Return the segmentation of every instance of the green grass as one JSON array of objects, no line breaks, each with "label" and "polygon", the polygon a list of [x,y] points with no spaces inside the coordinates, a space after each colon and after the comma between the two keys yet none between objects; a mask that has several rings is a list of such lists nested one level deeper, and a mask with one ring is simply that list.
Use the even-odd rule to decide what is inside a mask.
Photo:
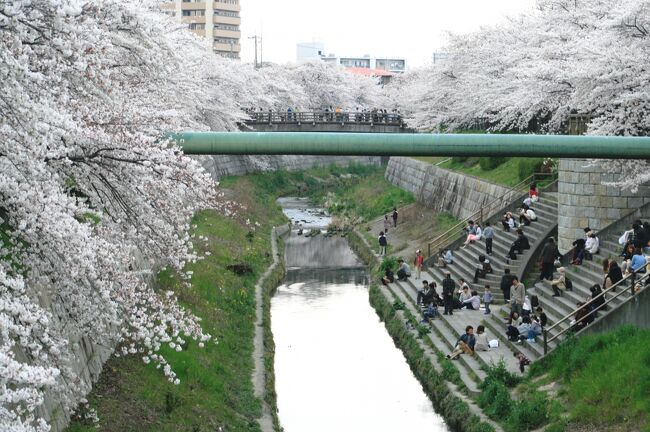
[{"label": "green grass", "polygon": [[[570,424],[594,425],[604,430],[623,427],[619,430],[640,430],[646,432],[650,431],[650,343],[650,330],[627,326],[606,334],[582,337],[574,340],[568,340],[546,359],[531,368],[531,374],[535,376],[548,375],[548,379],[557,381],[562,387],[560,394],[565,399]],[[566,430],[571,430],[570,425]]]},{"label": "green grass", "polygon": [[[202,251],[210,251],[212,255],[186,269],[195,271],[190,288],[183,288],[175,275],[168,271],[162,272],[158,278],[159,288],[175,290],[181,303],[203,319],[202,325],[205,331],[213,335],[219,343],[209,343],[202,349],[190,342],[188,349],[180,353],[167,349],[162,350],[181,380],[177,387],[167,382],[161,372],[152,365],[146,365],[137,357],[113,358],[109,360],[99,381],[89,398],[91,406],[96,409],[100,418],[99,428],[84,421],[74,421],[68,431],[214,431],[220,426],[229,431],[259,431],[256,419],[261,415],[260,402],[254,397],[251,379],[255,312],[254,283],[271,262],[269,237],[272,225],[282,223],[284,219],[273,198],[256,190],[250,179],[242,178],[230,184],[247,210],[234,218],[226,218],[212,211],[201,212],[193,221],[198,227],[193,232],[198,236],[206,236],[209,242],[196,241],[196,248]],[[225,265],[246,261],[254,270],[253,274],[241,277],[225,269]],[[248,218],[261,224],[252,235],[245,222]]]},{"label": "green grass", "polygon": [[[538,170],[534,169],[541,163],[542,159],[538,158],[508,158],[507,161],[496,168],[491,170],[484,170],[481,166],[478,159],[473,159],[474,163],[469,166],[465,163],[454,160],[441,164],[440,167],[454,171],[461,172],[470,175],[495,183],[509,186],[513,186],[532,174]],[[522,169],[519,168],[522,164]]]},{"label": "green grass", "polygon": [[384,177],[384,168],[372,167],[372,170],[368,170],[363,177],[354,177],[341,180],[336,187],[329,188],[326,194],[320,194],[313,196],[318,203],[327,207],[328,211],[335,215],[359,218],[363,221],[368,221],[391,212],[394,207],[401,207],[415,202],[414,195],[388,183]]}]

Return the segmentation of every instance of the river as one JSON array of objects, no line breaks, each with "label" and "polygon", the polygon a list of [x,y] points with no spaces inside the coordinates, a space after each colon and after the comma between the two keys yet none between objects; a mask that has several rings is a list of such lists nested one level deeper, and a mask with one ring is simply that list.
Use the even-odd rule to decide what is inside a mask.
[{"label": "river", "polygon": [[[398,430],[444,432],[447,428],[411,371],[402,353],[395,345],[368,301],[368,277],[362,264],[341,236],[327,238],[323,234],[310,238],[297,235],[297,224],[286,242],[285,258],[288,271],[284,284],[278,288],[271,305],[272,327],[276,346],[275,359],[276,387],[280,420],[285,432],[337,432],[354,431],[393,432]],[[301,224],[305,232],[327,226],[329,218],[322,210],[311,208],[309,202],[303,199],[286,198],[279,200],[287,216]]]}]

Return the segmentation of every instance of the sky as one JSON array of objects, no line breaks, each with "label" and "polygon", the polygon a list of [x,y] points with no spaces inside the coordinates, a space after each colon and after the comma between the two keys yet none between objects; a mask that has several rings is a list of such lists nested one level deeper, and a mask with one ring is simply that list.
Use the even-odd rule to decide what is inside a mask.
[{"label": "sky", "polygon": [[316,0],[241,0],[242,10],[242,57],[245,62],[252,62],[254,57],[254,43],[249,37],[262,34],[263,40],[263,53],[264,61],[283,63],[296,61],[296,43],[324,42],[326,54],[333,53],[339,56],[361,56],[406,58],[408,67],[416,67],[431,63],[432,53],[444,47],[448,33],[467,33],[505,20],[520,13],[532,10],[535,0]]}]

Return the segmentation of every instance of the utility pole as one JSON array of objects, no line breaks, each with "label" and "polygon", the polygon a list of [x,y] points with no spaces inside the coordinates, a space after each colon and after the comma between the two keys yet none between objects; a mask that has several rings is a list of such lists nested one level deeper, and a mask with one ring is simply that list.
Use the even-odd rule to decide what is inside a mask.
[{"label": "utility pole", "polygon": [[258,50],[257,52],[258,44],[258,36],[256,35],[253,36],[248,38],[250,39],[254,39],[255,49],[255,69],[258,69]]}]

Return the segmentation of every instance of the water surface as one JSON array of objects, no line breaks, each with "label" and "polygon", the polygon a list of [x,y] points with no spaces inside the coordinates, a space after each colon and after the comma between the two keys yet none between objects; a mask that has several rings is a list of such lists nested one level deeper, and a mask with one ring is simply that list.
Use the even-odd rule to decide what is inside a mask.
[{"label": "water surface", "polygon": [[[447,430],[442,418],[434,412],[431,402],[412,373],[401,352],[394,345],[383,324],[379,320],[368,299],[368,277],[360,262],[342,237],[325,238],[321,235],[310,239],[300,236],[294,231],[286,243],[286,256],[292,264],[285,281],[272,300],[272,328],[276,345],[275,360],[276,385],[280,420],[285,432],[364,432],[425,431],[442,432]],[[293,200],[292,217],[307,220]],[[319,229],[318,223],[307,222]],[[305,201],[299,204],[307,207],[309,202]]]}]

